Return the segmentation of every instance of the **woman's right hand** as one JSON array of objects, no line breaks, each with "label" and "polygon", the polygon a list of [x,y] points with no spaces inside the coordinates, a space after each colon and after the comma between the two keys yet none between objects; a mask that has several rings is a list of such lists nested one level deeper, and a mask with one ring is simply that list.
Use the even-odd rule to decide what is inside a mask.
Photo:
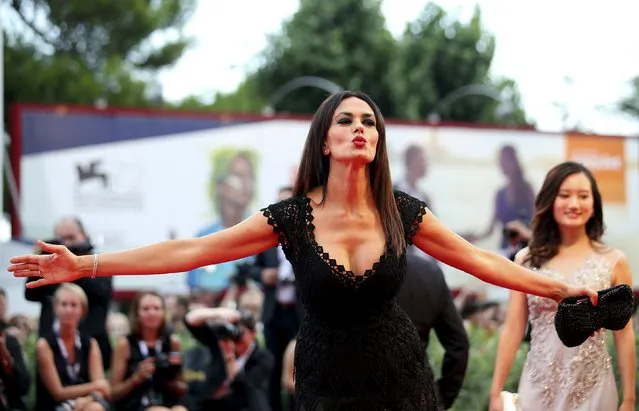
[{"label": "woman's right hand", "polygon": [[103,397],[107,399],[110,398],[111,391],[111,387],[109,382],[105,379],[101,379],[93,382],[94,386],[94,391],[96,391]]},{"label": "woman's right hand", "polygon": [[143,382],[152,377],[155,371],[155,363],[154,358],[147,358],[138,364],[137,370],[134,375],[135,380],[138,384]]},{"label": "woman's right hand", "polygon": [[490,396],[489,411],[503,411],[503,400],[501,396],[501,394],[493,394]]},{"label": "woman's right hand", "polygon": [[235,323],[239,321],[241,316],[240,317],[240,312],[236,309],[228,307],[217,307],[216,310],[216,315],[217,319],[223,321],[231,323]]},{"label": "woman's right hand", "polygon": [[75,281],[81,277],[79,270],[79,258],[70,252],[66,246],[50,244],[38,240],[37,246],[49,254],[41,255],[32,254],[14,257],[11,258],[7,271],[13,272],[14,277],[39,277],[40,279],[28,283],[26,288],[32,288],[52,284]]}]

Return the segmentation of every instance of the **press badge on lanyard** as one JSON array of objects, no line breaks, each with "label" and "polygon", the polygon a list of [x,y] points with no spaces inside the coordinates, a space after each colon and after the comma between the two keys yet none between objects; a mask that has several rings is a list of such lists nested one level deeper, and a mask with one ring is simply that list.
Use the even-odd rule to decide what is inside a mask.
[{"label": "press badge on lanyard", "polygon": [[79,353],[81,353],[82,345],[79,335],[76,332],[75,339],[75,343],[76,353],[75,360],[74,364],[70,364],[69,359],[69,354],[63,340],[60,337],[58,333],[57,338],[57,342],[62,356],[65,362],[66,366],[66,371],[72,385],[78,384],[79,380],[79,376],[81,365],[79,361]]},{"label": "press badge on lanyard", "polygon": [[[156,405],[161,403],[161,395],[155,392],[156,391],[152,388],[147,391],[147,392],[142,398],[142,406]],[[139,349],[143,359],[147,359],[149,355],[149,349],[146,343],[142,341],[138,341]],[[160,339],[156,343],[155,352],[155,356],[160,355],[162,348],[162,343]],[[153,379],[152,375],[149,380]]]}]

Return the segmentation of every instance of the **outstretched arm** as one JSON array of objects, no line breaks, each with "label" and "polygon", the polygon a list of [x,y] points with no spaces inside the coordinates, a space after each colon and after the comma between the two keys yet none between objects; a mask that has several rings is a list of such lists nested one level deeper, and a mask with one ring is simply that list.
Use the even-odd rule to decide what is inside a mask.
[{"label": "outstretched arm", "polygon": [[[278,238],[262,213],[257,213],[237,225],[203,237],[166,241],[130,250],[100,255],[97,275],[109,275],[114,272],[119,275],[158,274],[181,272],[188,271],[199,267],[231,261],[254,255],[277,245]],[[80,270],[86,277],[92,273],[93,256],[82,256]]]},{"label": "outstretched arm", "polygon": [[474,246],[447,228],[428,211],[423,217],[413,241],[415,245],[423,251],[446,264],[470,274],[486,282],[513,290],[548,298],[558,301],[570,295],[589,296],[595,305],[597,300],[596,291],[581,287],[571,287],[559,281],[535,273],[512,262],[506,258],[492,252]]},{"label": "outstretched arm", "polygon": [[30,255],[12,258],[8,271],[14,272],[16,277],[26,277],[43,276],[40,280],[27,284],[32,287],[75,280],[79,278],[92,276],[95,267],[97,276],[157,274],[184,272],[198,267],[226,262],[257,254],[278,244],[278,237],[262,213],[257,213],[237,225],[203,237],[166,241],[124,251],[100,254],[96,266],[94,256],[73,256],[65,246],[41,244],[51,255]]}]

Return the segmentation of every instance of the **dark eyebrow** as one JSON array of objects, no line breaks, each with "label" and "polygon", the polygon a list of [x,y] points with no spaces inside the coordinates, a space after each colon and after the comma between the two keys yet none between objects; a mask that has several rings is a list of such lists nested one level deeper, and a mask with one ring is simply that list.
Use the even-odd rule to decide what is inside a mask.
[{"label": "dark eyebrow", "polygon": [[[341,115],[343,115],[349,117],[353,117],[353,114],[349,112],[341,112],[334,116],[334,118],[335,118]],[[365,118],[374,118],[374,115],[371,113],[364,113],[361,115]]]},{"label": "dark eyebrow", "polygon": [[569,193],[575,191],[580,194],[584,194],[585,193],[589,194],[591,191],[592,190],[584,189],[579,189],[575,190],[567,189],[562,189],[558,191],[560,192],[558,193]]}]

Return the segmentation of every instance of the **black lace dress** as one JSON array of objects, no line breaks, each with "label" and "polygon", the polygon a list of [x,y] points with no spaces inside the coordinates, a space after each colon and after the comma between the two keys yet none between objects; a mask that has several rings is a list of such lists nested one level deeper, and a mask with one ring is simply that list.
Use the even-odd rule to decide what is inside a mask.
[{"label": "black lace dress", "polygon": [[[278,235],[284,251],[296,274],[296,286],[306,313],[298,335],[295,355],[296,389],[297,405],[300,411],[424,411],[437,410],[433,379],[425,362],[425,356],[416,330],[411,321],[395,301],[395,296],[404,278],[406,262],[404,253],[397,257],[386,252],[364,275],[357,276],[337,263],[315,242],[312,209],[309,198],[294,197],[269,206],[262,211]],[[394,193],[409,245],[426,210],[424,203],[402,192]]]}]

